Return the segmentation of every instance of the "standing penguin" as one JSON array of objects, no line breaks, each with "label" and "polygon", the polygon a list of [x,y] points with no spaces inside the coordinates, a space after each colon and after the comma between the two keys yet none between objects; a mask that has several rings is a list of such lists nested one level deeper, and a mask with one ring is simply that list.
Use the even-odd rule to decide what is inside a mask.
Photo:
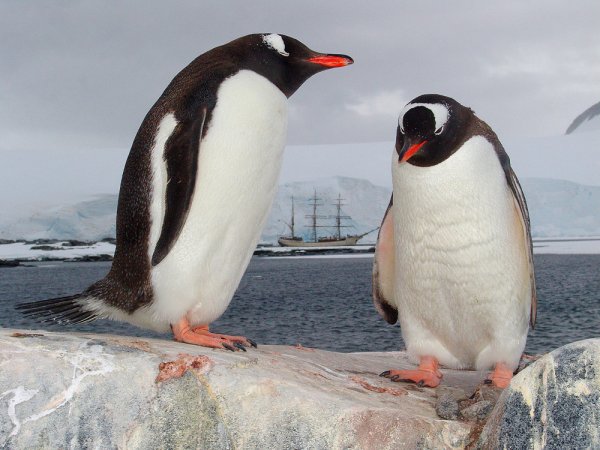
[{"label": "standing penguin", "polygon": [[233,350],[256,344],[244,337],[212,334],[207,326],[223,314],[230,302],[254,251],[276,192],[287,128],[287,99],[312,75],[329,68],[345,66],[354,62],[349,56],[314,52],[296,39],[278,34],[254,34],[240,38],[202,54],[177,75],[147,114],[134,140],[122,177],[117,214],[116,251],[111,269],[105,278],[93,284],[81,294],[18,305],[25,313],[61,323],[78,323],[103,318],[125,321],[141,327],[162,331],[172,330],[176,340],[196,345]]},{"label": "standing penguin", "polygon": [[383,220],[376,248],[373,271],[373,299],[378,312],[390,323],[395,323],[399,316],[403,338],[409,354],[420,361],[418,370],[390,370],[380,374],[395,381],[411,381],[434,388],[440,383],[442,375],[438,368],[439,363],[451,368],[484,370],[495,367],[488,381],[501,388],[508,385],[525,346],[529,324],[534,327],[536,312],[536,297],[529,218],[524,195],[505,151],[493,130],[469,109],[450,98],[438,95],[422,95],[407,104],[400,114],[392,166],[393,195]]}]

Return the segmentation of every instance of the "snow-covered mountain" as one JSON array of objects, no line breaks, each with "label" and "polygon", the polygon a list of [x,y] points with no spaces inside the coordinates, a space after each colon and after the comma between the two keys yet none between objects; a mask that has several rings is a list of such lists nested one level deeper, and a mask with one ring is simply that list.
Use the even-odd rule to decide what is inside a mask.
[{"label": "snow-covered mountain", "polygon": [[520,181],[526,197],[531,218],[532,230],[532,236],[537,237],[593,236],[600,236],[600,186],[588,186],[562,180],[538,178],[526,178]]},{"label": "snow-covered mountain", "polygon": [[587,109],[573,120],[573,121],[567,129],[565,134],[570,134],[574,132],[592,131],[596,131],[600,130],[600,101]]},{"label": "snow-covered mountain", "polygon": [[[325,216],[319,223],[334,224],[335,202],[339,194],[344,199],[343,214],[352,217],[344,223],[352,226],[344,230],[350,234],[363,233],[379,226],[390,197],[390,190],[384,187],[377,186],[366,180],[346,177],[331,177],[312,181],[288,183],[281,185],[260,242],[275,243],[278,236],[290,233],[286,224],[290,221],[292,195],[295,200],[296,222],[296,234],[309,238],[307,214],[312,214],[312,206],[308,200],[316,192],[322,206],[318,210],[318,214]],[[534,237],[600,236],[600,186],[587,186],[567,181],[541,178],[525,178],[521,180],[529,206]],[[115,216],[117,201],[117,195],[103,195],[89,200],[38,211],[33,214],[11,218],[0,222],[0,239],[26,239],[45,238],[95,240],[115,236]],[[378,233],[374,232],[364,238],[361,243],[374,242]],[[323,234],[333,233],[333,229],[322,229]]]},{"label": "snow-covered mountain", "polygon": [[45,238],[91,240],[97,241],[107,237],[114,237],[116,229],[115,221],[117,204],[117,195],[106,194],[72,204],[61,205],[50,208],[41,209],[31,214],[0,218],[0,238],[9,239],[25,239],[29,240]]}]

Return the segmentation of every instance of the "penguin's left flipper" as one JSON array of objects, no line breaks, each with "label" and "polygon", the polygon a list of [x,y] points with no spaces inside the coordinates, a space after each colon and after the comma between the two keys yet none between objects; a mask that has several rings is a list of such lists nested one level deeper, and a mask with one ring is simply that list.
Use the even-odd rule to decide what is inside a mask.
[{"label": "penguin's left flipper", "polygon": [[165,211],[160,235],[152,256],[152,265],[155,266],[161,262],[176,242],[186,220],[194,193],[200,147],[207,115],[207,108],[203,108],[197,117],[191,120],[185,120],[177,124],[176,128],[165,144],[164,155],[167,173],[167,183],[165,191]]},{"label": "penguin's left flipper", "polygon": [[393,302],[395,262],[395,243],[394,236],[393,215],[391,210],[393,203],[393,194],[384,216],[379,232],[375,251],[372,276],[372,296],[375,307],[379,313],[388,323],[392,324],[396,323],[398,316],[398,312]]},{"label": "penguin's left flipper", "polygon": [[505,154],[500,156],[500,160],[503,167],[508,185],[512,192],[515,205],[515,212],[521,224],[526,248],[529,270],[529,276],[531,285],[530,308],[530,325],[533,330],[536,321],[537,303],[536,289],[533,258],[533,248],[530,224],[530,219],[526,202],[521,186],[510,164],[507,156],[503,148],[495,149],[500,154],[503,152]]}]

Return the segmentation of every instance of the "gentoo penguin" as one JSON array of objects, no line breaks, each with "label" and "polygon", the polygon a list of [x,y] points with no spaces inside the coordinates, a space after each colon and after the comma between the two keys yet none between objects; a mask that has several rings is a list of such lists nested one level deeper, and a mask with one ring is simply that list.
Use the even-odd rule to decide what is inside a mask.
[{"label": "gentoo penguin", "polygon": [[507,386],[518,363],[526,342],[529,324],[533,327],[536,315],[536,297],[529,217],[524,195],[505,151],[494,131],[470,109],[447,97],[439,95],[422,95],[407,103],[399,117],[395,150],[392,160],[393,194],[380,228],[373,268],[373,298],[377,311],[391,324],[400,319],[401,330],[409,355],[420,362],[418,370],[390,370],[380,374],[395,381],[411,381],[431,387],[438,386],[442,377],[438,364],[457,369],[494,370],[487,381],[499,387]]},{"label": "gentoo penguin", "polygon": [[208,325],[223,314],[230,302],[254,251],[276,192],[287,128],[287,99],[311,76],[326,69],[345,66],[354,62],[348,55],[315,53],[296,39],[284,35],[267,33],[247,35],[200,55],[175,77],[145,117],[135,138],[122,177],[117,213],[116,248],[112,268],[105,278],[95,283],[80,294],[19,305],[24,313],[60,323],[78,323],[103,318],[125,321],[141,327],[162,331],[171,329],[177,341],[203,346],[236,350],[255,343],[244,337],[209,333]]}]

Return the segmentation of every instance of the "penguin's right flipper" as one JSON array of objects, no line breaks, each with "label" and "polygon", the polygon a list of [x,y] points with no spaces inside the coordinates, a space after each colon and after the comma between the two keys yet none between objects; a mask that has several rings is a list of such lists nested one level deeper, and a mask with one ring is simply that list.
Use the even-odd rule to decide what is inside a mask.
[{"label": "penguin's right flipper", "polygon": [[180,122],[174,132],[165,145],[164,158],[167,168],[167,181],[165,200],[165,212],[162,225],[161,233],[153,253],[151,262],[154,267],[161,262],[167,255],[177,240],[187,217],[191,204],[194,192],[201,141],[208,109],[204,108],[199,116],[195,120]]},{"label": "penguin's right flipper", "polygon": [[388,323],[392,324],[396,323],[398,316],[397,308],[393,304],[393,298],[395,267],[395,246],[393,220],[393,216],[391,210],[393,203],[393,194],[386,211],[379,231],[374,258],[372,278],[372,294],[375,307],[379,313]]},{"label": "penguin's right flipper", "polygon": [[84,309],[81,302],[77,300],[84,298],[79,293],[78,295],[68,296],[19,304],[14,307],[28,317],[32,317],[43,323],[72,324],[89,322],[99,318],[94,312]]}]

